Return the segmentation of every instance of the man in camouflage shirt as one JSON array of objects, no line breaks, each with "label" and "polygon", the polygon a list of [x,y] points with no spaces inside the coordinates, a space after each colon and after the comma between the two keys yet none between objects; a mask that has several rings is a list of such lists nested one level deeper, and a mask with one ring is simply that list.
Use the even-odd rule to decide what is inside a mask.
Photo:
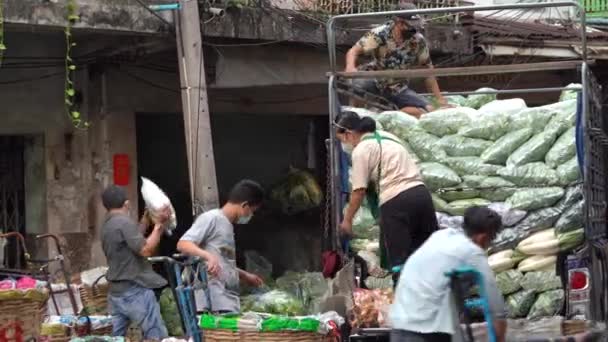
[{"label": "man in camouflage shirt", "polygon": [[[406,69],[418,67],[425,67],[432,68],[432,64],[428,45],[426,40],[420,32],[423,23],[421,18],[416,15],[397,15],[389,22],[373,29],[364,35],[348,52],[346,56],[346,72]],[[387,79],[376,80],[368,79],[355,79],[353,83],[355,87],[386,98],[397,105],[404,112],[416,117],[435,109],[426,99],[408,88],[407,81]],[[434,77],[428,77],[425,82],[429,92],[433,94],[438,101],[439,106],[447,106],[447,102],[442,96],[437,82]],[[357,66],[357,60],[360,55],[367,55],[373,57],[371,62]],[[412,10],[417,8],[412,4],[400,4],[400,10]]]}]

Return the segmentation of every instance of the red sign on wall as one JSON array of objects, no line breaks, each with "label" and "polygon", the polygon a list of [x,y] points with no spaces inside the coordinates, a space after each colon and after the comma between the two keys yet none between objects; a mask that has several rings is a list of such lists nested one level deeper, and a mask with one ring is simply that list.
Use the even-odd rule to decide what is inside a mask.
[{"label": "red sign on wall", "polygon": [[115,154],[113,157],[113,168],[114,184],[120,186],[126,186],[129,184],[130,176],[130,162],[128,154]]}]

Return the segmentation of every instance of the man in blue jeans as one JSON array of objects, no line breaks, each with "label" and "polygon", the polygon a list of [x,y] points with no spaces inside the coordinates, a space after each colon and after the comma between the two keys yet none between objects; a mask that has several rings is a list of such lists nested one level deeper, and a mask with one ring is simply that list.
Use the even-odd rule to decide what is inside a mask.
[{"label": "man in blue jeans", "polygon": [[167,285],[166,280],[153,271],[151,264],[147,261],[147,257],[152,256],[159,243],[165,228],[164,227],[170,216],[170,211],[167,207],[154,224],[154,229],[147,239],[143,236],[143,230],[147,225],[140,226],[129,216],[130,206],[125,190],[117,186],[112,185],[105,189],[102,195],[102,202],[108,213],[102,227],[101,235],[103,252],[106,256],[109,268],[106,277],[110,285],[108,302],[113,318],[113,336],[125,336],[129,323],[134,323],[142,329],[144,340],[160,340],[168,336],[153,289],[161,288]]}]

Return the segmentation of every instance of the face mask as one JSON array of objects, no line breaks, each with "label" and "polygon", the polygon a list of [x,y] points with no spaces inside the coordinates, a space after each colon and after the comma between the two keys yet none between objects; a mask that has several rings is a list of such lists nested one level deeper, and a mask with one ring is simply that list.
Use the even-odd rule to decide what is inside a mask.
[{"label": "face mask", "polygon": [[351,144],[349,144],[342,142],[341,145],[342,150],[346,153],[349,154],[351,154],[354,148]]},{"label": "face mask", "polygon": [[237,224],[242,224],[240,225],[247,224],[248,224],[253,216],[254,215],[249,215],[247,216],[239,217]]}]

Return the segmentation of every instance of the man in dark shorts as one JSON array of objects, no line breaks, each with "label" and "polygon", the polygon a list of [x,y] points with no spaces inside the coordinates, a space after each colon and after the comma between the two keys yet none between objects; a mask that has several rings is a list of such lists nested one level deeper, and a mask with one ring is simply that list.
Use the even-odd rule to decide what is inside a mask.
[{"label": "man in dark shorts", "polygon": [[[396,15],[390,21],[367,32],[348,52],[346,56],[346,72],[409,69],[415,67],[424,67],[433,68],[428,44],[425,38],[421,33],[423,22],[421,18],[416,15]],[[355,79],[353,83],[354,87],[384,97],[395,104],[404,112],[416,117],[435,109],[428,100],[419,95],[408,87],[407,81],[387,79]],[[435,77],[428,77],[425,83],[429,92],[433,94],[441,107],[448,106],[447,102],[441,94],[439,86]],[[372,56],[372,61],[362,65],[357,65],[357,59],[362,55]],[[417,8],[411,3],[401,3],[398,7],[402,10],[413,10]]]}]

